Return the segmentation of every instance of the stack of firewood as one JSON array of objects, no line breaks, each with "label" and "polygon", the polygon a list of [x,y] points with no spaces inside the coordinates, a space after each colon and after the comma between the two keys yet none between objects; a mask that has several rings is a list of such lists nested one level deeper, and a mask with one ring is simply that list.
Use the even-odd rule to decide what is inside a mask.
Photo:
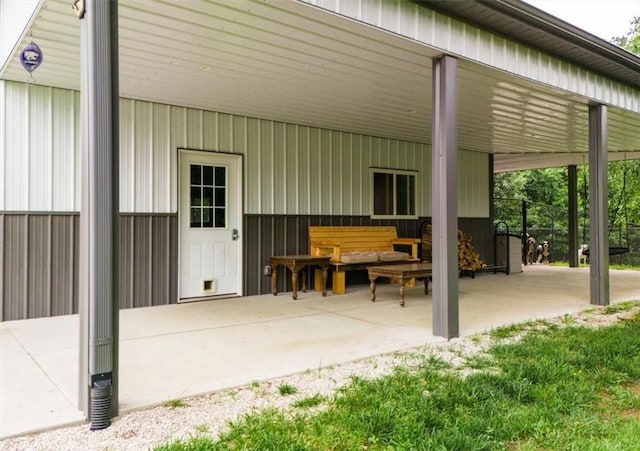
[{"label": "stack of firewood", "polygon": [[458,265],[460,270],[465,271],[475,271],[486,267],[486,264],[481,259],[479,254],[473,248],[471,236],[458,229]]},{"label": "stack of firewood", "polygon": [[[458,230],[458,265],[460,271],[475,271],[486,267],[479,254],[474,249],[472,243],[472,237],[460,230]],[[432,261],[432,234],[431,225],[427,225],[422,237],[422,260],[430,262]]]}]

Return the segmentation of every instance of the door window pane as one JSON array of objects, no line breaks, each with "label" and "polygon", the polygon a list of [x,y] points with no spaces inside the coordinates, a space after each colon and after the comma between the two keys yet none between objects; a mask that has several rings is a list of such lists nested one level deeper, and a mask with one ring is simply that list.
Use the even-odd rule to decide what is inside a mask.
[{"label": "door window pane", "polygon": [[190,219],[191,227],[204,228],[226,228],[227,201],[227,188],[226,184],[227,178],[227,168],[223,166],[215,166],[191,164],[190,169]]},{"label": "door window pane", "polygon": [[213,188],[211,187],[203,187],[202,190],[203,195],[202,196],[202,205],[205,206],[213,206]]},{"label": "door window pane", "polygon": [[220,227],[222,228],[226,227],[226,210],[223,208],[215,208],[215,219],[216,227]]},{"label": "door window pane", "polygon": [[202,177],[202,184],[205,186],[213,186],[213,167],[209,166],[203,166]]},{"label": "door window pane", "polygon": [[215,170],[215,185],[221,187],[225,187],[226,185],[226,167],[216,167]]},{"label": "door window pane", "polygon": [[215,191],[215,204],[213,204],[217,207],[226,207],[226,189],[224,188],[216,188]]},{"label": "door window pane", "polygon": [[190,170],[190,182],[192,186],[197,186],[201,185],[201,166],[199,165],[191,165]]},{"label": "door window pane", "polygon": [[207,207],[202,209],[202,227],[209,228],[215,227],[214,226],[214,221],[213,223],[214,216],[212,210],[214,209]]},{"label": "door window pane", "polygon": [[201,227],[201,209],[199,208],[191,208],[191,219],[190,223],[192,228],[197,228]]},{"label": "door window pane", "polygon": [[202,204],[201,193],[201,189],[198,185],[197,187],[192,186],[190,192],[191,190],[191,205],[192,207],[197,206],[201,206]]}]

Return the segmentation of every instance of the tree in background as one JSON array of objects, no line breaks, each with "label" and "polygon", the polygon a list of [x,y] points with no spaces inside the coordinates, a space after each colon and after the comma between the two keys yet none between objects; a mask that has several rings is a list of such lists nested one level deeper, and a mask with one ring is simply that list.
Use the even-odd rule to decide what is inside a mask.
[{"label": "tree in background", "polygon": [[630,52],[640,56],[640,17],[636,16],[630,21],[631,29],[627,33],[627,34],[621,37],[614,37],[612,41],[615,44],[629,51]]},{"label": "tree in background", "polygon": [[[636,159],[623,162],[613,162],[608,165],[609,207],[610,224],[619,224],[627,221],[632,224],[640,224],[640,160]],[[640,56],[640,17],[636,16],[630,22],[630,29],[624,36],[613,38],[613,43],[635,54]]]},{"label": "tree in background", "polygon": [[[526,200],[529,205],[527,227],[532,228],[567,227],[568,215],[567,176],[566,167],[534,170],[494,174],[495,220],[504,220],[515,230],[521,229],[521,201]],[[625,229],[630,225],[636,226],[640,224],[640,159],[610,162],[608,166],[608,185],[609,227],[612,232],[610,238],[612,246],[628,245],[625,241]],[[588,166],[579,166],[578,187],[578,206],[581,219],[580,228],[588,227],[589,204],[588,197]],[[624,36],[613,38],[613,43],[635,54],[640,56],[640,17],[634,17],[630,22],[631,28]]]}]

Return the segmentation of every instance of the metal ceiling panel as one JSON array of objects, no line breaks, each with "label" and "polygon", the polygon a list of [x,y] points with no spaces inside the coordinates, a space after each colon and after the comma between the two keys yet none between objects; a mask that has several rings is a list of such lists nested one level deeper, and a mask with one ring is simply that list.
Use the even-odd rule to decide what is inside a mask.
[{"label": "metal ceiling panel", "polygon": [[[606,98],[621,108],[610,107],[609,152],[640,150],[640,115],[623,110],[640,111],[640,90],[625,86],[491,32],[403,0],[372,2],[357,0],[345,2],[325,1],[191,0],[178,2],[163,0],[119,0],[120,92],[123,97],[174,105],[422,143],[431,142],[431,60],[446,48],[461,54],[459,66],[459,145],[464,149],[498,154],[563,153],[586,152],[588,139],[587,106],[590,98]],[[44,63],[33,73],[38,84],[78,90],[80,25],[67,0],[45,0],[28,33],[44,52]],[[551,39],[549,34],[510,20],[495,10],[464,2],[478,19],[515,31],[526,32],[531,39]],[[15,54],[1,78],[25,82],[29,79]],[[573,52],[572,45],[559,41],[554,43],[559,52]],[[306,3],[313,3],[337,11],[339,15]]]}]

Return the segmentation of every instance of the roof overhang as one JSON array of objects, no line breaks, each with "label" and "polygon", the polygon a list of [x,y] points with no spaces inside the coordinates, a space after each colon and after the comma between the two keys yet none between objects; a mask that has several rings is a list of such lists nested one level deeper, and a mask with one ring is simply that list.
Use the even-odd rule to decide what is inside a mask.
[{"label": "roof overhang", "polygon": [[520,0],[486,0],[464,1],[436,0],[412,0],[425,6],[445,13],[509,38],[514,41],[574,63],[614,80],[619,81],[640,89],[640,58],[621,48]]},{"label": "roof overhang", "polygon": [[[120,95],[124,97],[364,134],[425,143],[431,143],[431,62],[442,50],[303,2],[292,1],[220,0],[207,2],[150,0],[143,1],[119,0],[120,71]],[[588,150],[588,98],[460,58],[459,65],[459,145],[461,149],[495,154],[497,162],[509,160],[509,168],[525,168],[530,160],[552,162],[543,155],[555,154],[574,161],[583,161]],[[29,80],[18,59],[19,50],[32,38],[44,52],[44,63],[33,73],[37,84],[79,90],[80,23],[67,0],[44,0],[0,78],[24,82]],[[628,158],[640,158],[640,114],[611,106],[609,113],[608,147],[613,159],[618,152]],[[582,48],[584,58],[598,54],[591,44],[605,48],[606,54],[600,56],[602,71],[625,78],[639,60],[633,57],[629,68],[613,57],[619,52],[593,37]],[[504,33],[523,25],[516,12],[501,12],[499,23]],[[488,10],[492,2],[454,2],[422,1],[422,6],[443,8],[444,4],[478,5]],[[536,30],[551,36],[551,32],[531,18],[524,22],[528,31]],[[500,0],[503,9],[517,4],[526,9],[522,2]]]}]

